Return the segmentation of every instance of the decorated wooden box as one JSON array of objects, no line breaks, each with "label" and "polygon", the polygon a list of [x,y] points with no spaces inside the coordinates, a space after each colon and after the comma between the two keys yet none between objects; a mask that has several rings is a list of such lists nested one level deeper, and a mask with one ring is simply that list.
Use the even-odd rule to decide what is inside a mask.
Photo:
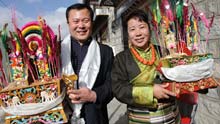
[{"label": "decorated wooden box", "polygon": [[52,79],[50,80],[41,82],[37,82],[27,86],[15,86],[18,84],[12,83],[8,87],[4,88],[0,93],[0,97],[1,99],[0,101],[2,109],[6,112],[5,123],[8,124],[24,124],[36,122],[47,123],[63,123],[67,122],[67,120],[61,103],[64,97],[64,92],[61,93],[60,84],[60,79]]},{"label": "decorated wooden box", "polygon": [[[1,38],[0,42],[3,47],[0,51],[0,102],[1,108],[4,112],[5,116],[4,119],[4,123],[9,124],[23,124],[42,123],[46,124],[57,123],[66,123],[67,119],[63,107],[62,102],[65,96],[66,91],[65,87],[61,87],[61,82],[62,78],[60,72],[60,35],[55,35],[51,28],[47,25],[45,20],[39,17],[37,21],[33,21],[26,24],[20,29],[16,26],[15,21],[12,21],[15,28],[15,32],[9,31],[7,29],[7,23],[5,25],[0,33]],[[76,80],[76,76],[72,76],[71,80],[65,81],[71,84]]]}]

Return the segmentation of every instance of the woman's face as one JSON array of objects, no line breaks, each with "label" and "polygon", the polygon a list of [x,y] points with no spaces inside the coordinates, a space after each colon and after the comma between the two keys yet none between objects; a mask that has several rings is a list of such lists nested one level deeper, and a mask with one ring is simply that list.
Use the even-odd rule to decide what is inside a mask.
[{"label": "woman's face", "polygon": [[150,36],[149,27],[147,23],[143,21],[142,22],[139,18],[135,17],[137,18],[132,18],[127,22],[128,28],[128,36],[129,40],[133,46],[138,48],[145,49],[148,47],[149,43],[148,44]]}]

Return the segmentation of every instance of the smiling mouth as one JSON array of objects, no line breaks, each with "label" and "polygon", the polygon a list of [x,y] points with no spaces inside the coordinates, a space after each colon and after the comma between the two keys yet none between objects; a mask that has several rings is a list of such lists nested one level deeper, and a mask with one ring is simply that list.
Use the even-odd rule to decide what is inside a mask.
[{"label": "smiling mouth", "polygon": [[141,43],[139,42],[143,42],[144,38],[139,38],[141,39],[135,39],[135,41]]},{"label": "smiling mouth", "polygon": [[86,34],[87,31],[77,31],[78,34],[82,35]]}]

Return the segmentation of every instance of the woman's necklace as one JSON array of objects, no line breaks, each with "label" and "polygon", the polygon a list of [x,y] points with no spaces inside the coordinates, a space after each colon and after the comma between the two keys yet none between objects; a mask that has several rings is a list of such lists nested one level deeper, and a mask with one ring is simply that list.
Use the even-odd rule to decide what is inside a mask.
[{"label": "woman's necklace", "polygon": [[132,54],[135,56],[137,60],[145,65],[153,65],[156,59],[155,50],[153,45],[151,43],[150,46],[152,55],[151,60],[147,60],[141,57],[138,53],[135,48],[131,47],[130,49]]}]

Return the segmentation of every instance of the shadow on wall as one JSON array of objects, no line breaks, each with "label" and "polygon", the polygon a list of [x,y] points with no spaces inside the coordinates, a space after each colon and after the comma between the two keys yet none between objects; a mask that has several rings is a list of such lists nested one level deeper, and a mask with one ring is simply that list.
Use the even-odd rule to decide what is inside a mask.
[{"label": "shadow on wall", "polygon": [[108,110],[109,120],[109,124],[128,124],[128,121],[126,112],[127,108],[126,104],[124,104],[115,99],[113,99],[108,105]]}]

